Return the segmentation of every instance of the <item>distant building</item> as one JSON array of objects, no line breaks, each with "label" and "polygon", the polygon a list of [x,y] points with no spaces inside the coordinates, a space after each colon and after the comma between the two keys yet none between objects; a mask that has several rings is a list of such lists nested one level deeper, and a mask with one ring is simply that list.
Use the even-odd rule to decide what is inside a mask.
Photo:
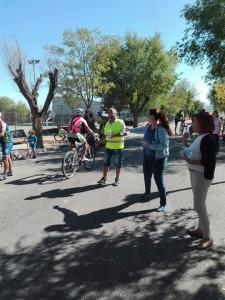
[{"label": "distant building", "polygon": [[[70,119],[75,113],[76,108],[80,107],[81,108],[86,109],[84,102],[80,103],[80,105],[77,105],[72,108],[68,107],[64,100],[61,96],[55,96],[52,100],[52,104],[53,120],[53,124],[56,125],[60,123],[61,124],[65,126],[69,124]],[[97,111],[101,110],[101,105],[103,104],[99,101],[93,100],[91,108],[91,109],[95,116],[97,112]]]}]

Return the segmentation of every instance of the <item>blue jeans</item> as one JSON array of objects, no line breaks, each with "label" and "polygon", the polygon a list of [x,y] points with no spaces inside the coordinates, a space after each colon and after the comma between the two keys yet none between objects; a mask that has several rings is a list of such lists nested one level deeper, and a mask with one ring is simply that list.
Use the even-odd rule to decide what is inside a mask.
[{"label": "blue jeans", "polygon": [[150,194],[151,190],[151,182],[152,174],[154,175],[154,179],[158,189],[160,200],[160,206],[165,206],[166,204],[166,192],[164,182],[164,173],[167,163],[167,157],[158,160],[153,157],[145,155],[144,154],[143,161],[143,168],[145,187],[145,192]]}]

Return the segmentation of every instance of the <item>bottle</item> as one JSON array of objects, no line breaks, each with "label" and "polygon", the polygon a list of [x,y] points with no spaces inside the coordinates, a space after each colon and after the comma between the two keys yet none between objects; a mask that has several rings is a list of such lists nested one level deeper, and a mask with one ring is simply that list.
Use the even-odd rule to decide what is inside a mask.
[{"label": "bottle", "polygon": [[113,136],[112,135],[111,131],[109,129],[108,131],[108,135],[107,133],[108,137],[109,137]]},{"label": "bottle", "polygon": [[185,156],[190,159],[192,155],[192,151],[188,148],[185,148],[184,153]]}]

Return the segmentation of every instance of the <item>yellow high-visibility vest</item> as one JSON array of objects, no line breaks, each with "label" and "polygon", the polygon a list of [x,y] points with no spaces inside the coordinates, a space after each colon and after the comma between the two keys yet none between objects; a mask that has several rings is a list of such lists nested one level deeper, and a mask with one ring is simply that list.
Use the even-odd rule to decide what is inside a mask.
[{"label": "yellow high-visibility vest", "polygon": [[105,147],[109,149],[123,149],[124,147],[124,137],[122,136],[109,138],[109,133],[114,134],[120,134],[121,130],[121,125],[123,122],[122,120],[118,119],[115,120],[115,121],[111,123],[108,121],[105,126],[104,129],[104,133],[106,136],[106,145]]}]

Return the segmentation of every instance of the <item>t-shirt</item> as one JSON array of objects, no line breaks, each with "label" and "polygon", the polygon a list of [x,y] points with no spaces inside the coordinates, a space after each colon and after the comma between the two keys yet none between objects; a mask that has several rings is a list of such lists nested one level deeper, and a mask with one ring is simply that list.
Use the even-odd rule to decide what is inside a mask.
[{"label": "t-shirt", "polygon": [[37,136],[35,135],[29,135],[27,139],[30,144],[36,146],[37,144]]},{"label": "t-shirt", "polygon": [[75,133],[73,134],[80,133],[84,133],[86,132],[85,127],[88,126],[87,122],[83,117],[79,116],[73,116],[71,120],[69,126],[69,133]]},{"label": "t-shirt", "polygon": [[11,137],[8,125],[5,122],[1,121],[0,124],[0,132],[5,132],[4,136],[2,137],[0,137],[0,143],[3,144],[11,142]]}]

